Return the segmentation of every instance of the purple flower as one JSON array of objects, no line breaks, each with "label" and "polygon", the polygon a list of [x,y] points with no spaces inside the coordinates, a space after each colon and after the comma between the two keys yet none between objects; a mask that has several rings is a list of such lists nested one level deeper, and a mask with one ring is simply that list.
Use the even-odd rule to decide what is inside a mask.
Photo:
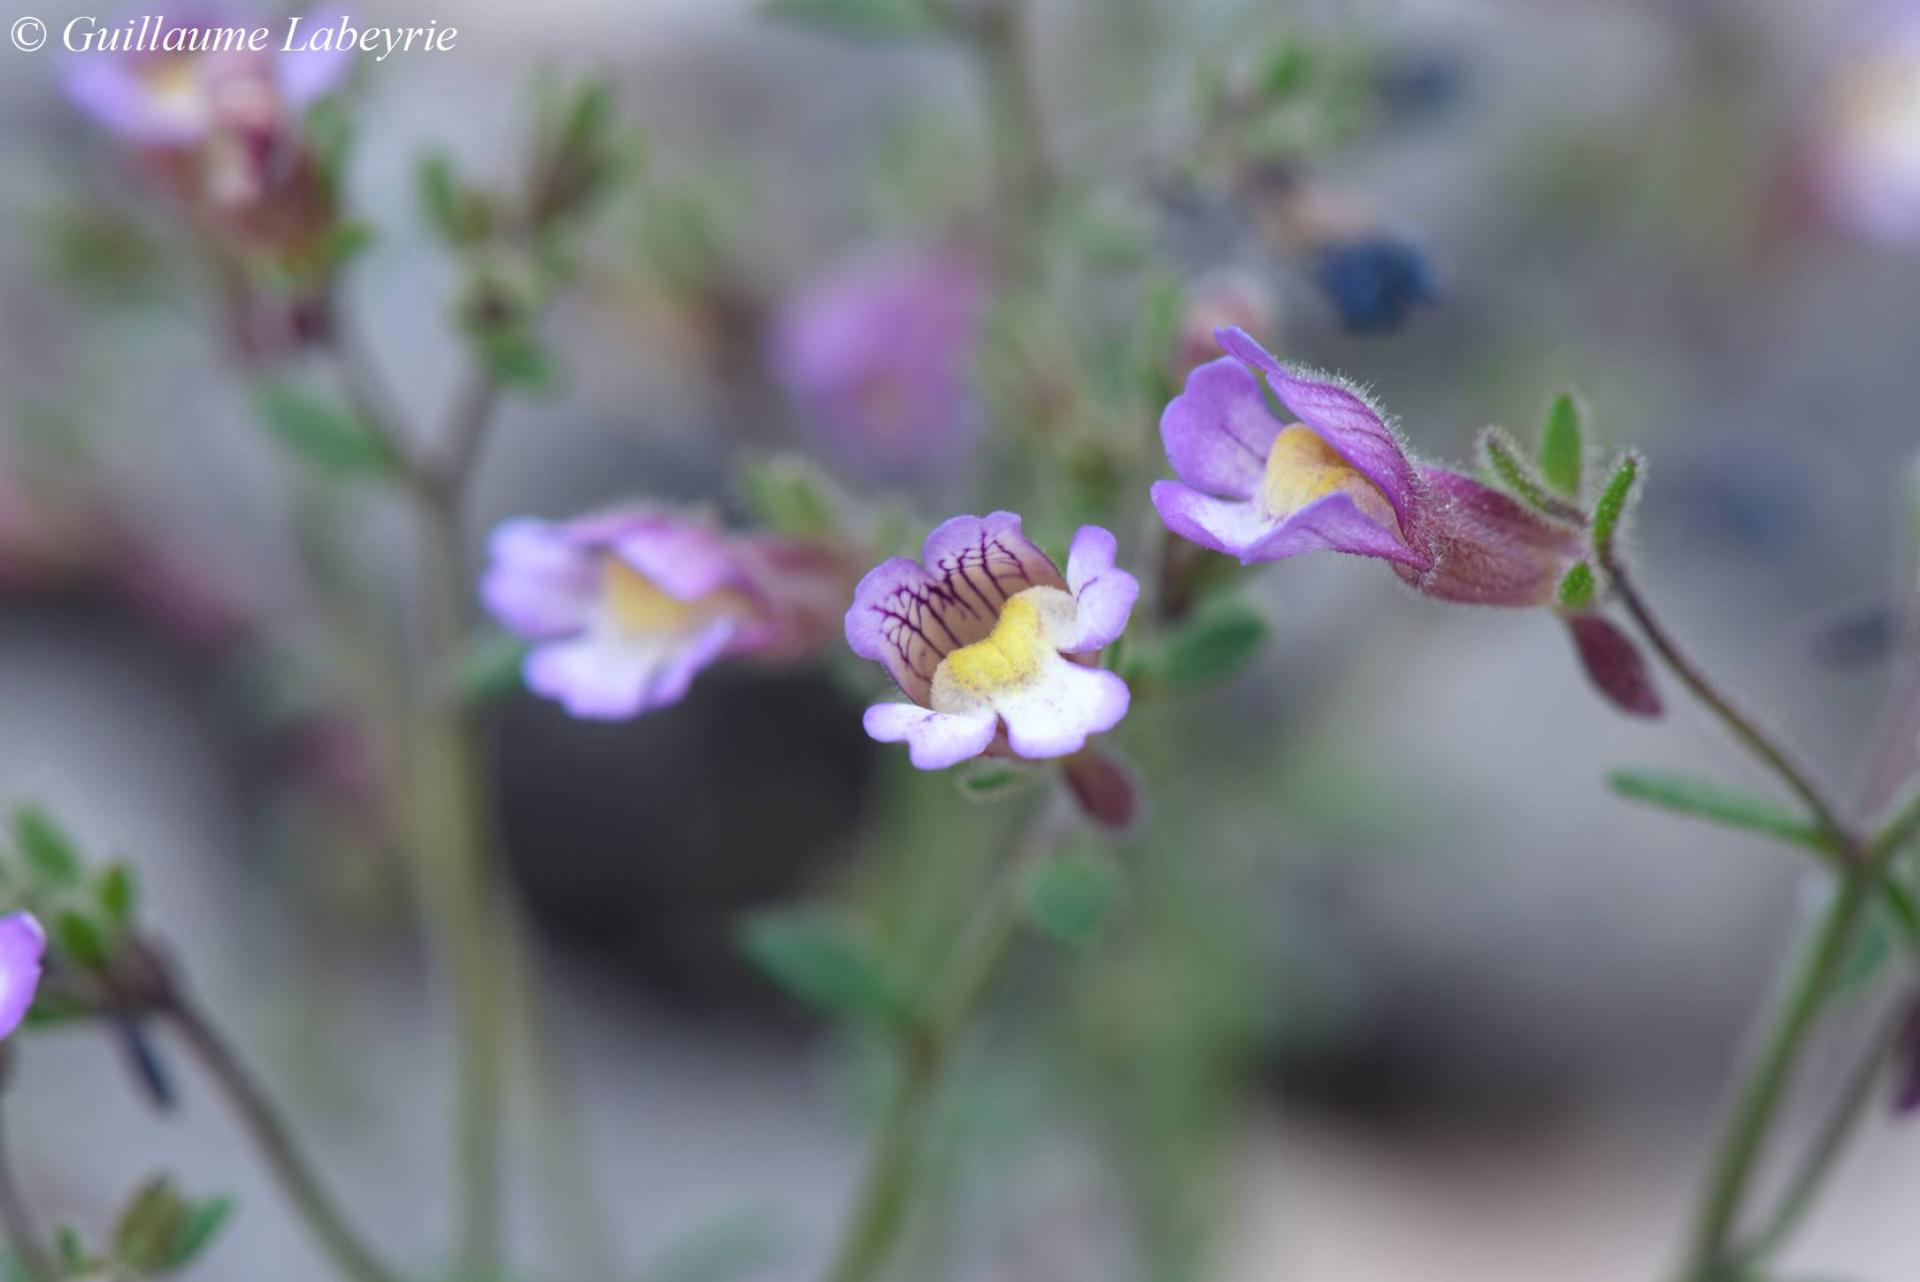
[{"label": "purple flower", "polygon": [[[1485,605],[1537,605],[1550,601],[1560,577],[1580,553],[1580,534],[1465,476],[1415,462],[1366,399],[1342,384],[1294,375],[1239,329],[1223,329],[1215,335],[1230,355],[1199,367],[1162,414],[1163,445],[1180,480],[1155,482],[1151,497],[1169,531],[1250,564],[1325,550],[1382,558],[1415,589],[1439,599]],[[1285,425],[1270,413],[1255,371],[1263,372],[1276,397],[1299,421]]]},{"label": "purple flower", "polygon": [[684,696],[698,672],[728,654],[791,654],[819,636],[825,614],[819,602],[844,589],[834,557],[800,545],[736,539],[698,518],[647,507],[629,507],[557,522],[526,518],[507,521],[494,531],[481,593],[488,609],[507,630],[535,642],[522,669],[530,690],[561,703],[572,716],[591,719],[622,719],[674,703]]},{"label": "purple flower", "polygon": [[882,664],[911,701],[878,703],[865,713],[865,729],[878,742],[908,742],[912,764],[926,770],[945,768],[992,750],[1033,759],[1068,756],[1084,748],[1088,735],[1108,731],[1127,714],[1131,693],[1121,677],[1097,666],[1096,655],[1123,632],[1140,588],[1135,578],[1114,565],[1116,539],[1105,529],[1085,525],[1073,538],[1065,578],[1050,559],[1023,535],[1018,515],[998,511],[984,518],[960,515],[935,528],[924,544],[921,563],[893,557],[862,578],[844,622],[848,643],[857,654]]},{"label": "purple flower", "polygon": [[895,249],[831,269],[788,302],[775,322],[768,356],[778,379],[809,422],[836,454],[876,476],[908,476],[936,470],[961,458],[975,436],[980,417],[971,385],[973,359],[989,299],[987,271],[978,259],[962,250],[918,251]]},{"label": "purple flower", "polygon": [[0,1039],[7,1037],[19,1026],[31,1005],[41,977],[46,936],[39,922],[30,913],[18,912],[0,918]]},{"label": "purple flower", "polygon": [[218,130],[233,129],[248,133],[281,128],[288,116],[335,89],[352,65],[352,50],[282,50],[270,39],[260,52],[245,48],[244,33],[259,26],[256,16],[206,7],[183,18],[155,15],[106,24],[83,21],[75,36],[88,46],[70,57],[64,78],[68,99],[103,126],[137,146],[186,149],[202,142]]},{"label": "purple flower", "polygon": [[1813,197],[1828,219],[1853,235],[1892,245],[1910,245],[1920,240],[1920,4],[1912,0],[1889,0],[1858,7],[1848,48],[1829,76],[1815,107],[1802,164]]}]

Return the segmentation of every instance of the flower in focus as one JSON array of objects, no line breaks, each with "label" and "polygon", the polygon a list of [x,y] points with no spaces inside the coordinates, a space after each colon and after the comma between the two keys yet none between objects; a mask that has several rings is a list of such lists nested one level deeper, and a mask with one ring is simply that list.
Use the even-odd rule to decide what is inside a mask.
[{"label": "flower in focus", "polygon": [[630,507],[559,522],[525,518],[508,521],[494,531],[481,593],[488,610],[507,630],[536,643],[523,664],[528,688],[560,703],[573,716],[592,719],[625,719],[681,700],[699,672],[724,655],[792,656],[824,640],[845,581],[838,557],[807,544],[733,537],[698,518],[647,507]]},{"label": "flower in focus", "polygon": [[40,980],[46,941],[45,933],[37,919],[29,913],[19,912],[0,917],[0,1039],[7,1037],[19,1026],[31,1005]]},{"label": "flower in focus", "polygon": [[1840,60],[1826,81],[1814,110],[1800,167],[1812,197],[1826,217],[1847,232],[1886,244],[1909,244],[1920,238],[1920,2],[1894,0],[1870,6],[1847,56]]},{"label": "flower in focus", "polygon": [[934,471],[961,458],[974,438],[980,417],[971,381],[973,360],[990,298],[985,264],[963,250],[931,251],[892,250],[833,269],[787,303],[775,321],[769,357],[776,376],[808,421],[837,455],[874,476],[908,476]]},{"label": "flower in focus", "polygon": [[[1155,482],[1151,497],[1169,531],[1250,564],[1326,550],[1380,558],[1415,589],[1439,599],[1485,605],[1538,605],[1551,600],[1560,578],[1582,551],[1579,532],[1536,514],[1506,495],[1453,471],[1417,464],[1365,399],[1341,384],[1294,375],[1241,330],[1225,329],[1216,336],[1229,355],[1193,370],[1182,393],[1167,406],[1160,426],[1169,461],[1182,480]],[[1298,422],[1284,425],[1269,412],[1256,370]]]},{"label": "flower in focus", "polygon": [[1121,635],[1140,590],[1136,578],[1114,565],[1115,536],[1096,526],[1081,527],[1073,539],[1064,578],[1050,558],[1024,536],[1018,515],[999,511],[986,517],[958,516],[937,527],[926,539],[920,563],[893,557],[864,576],[844,619],[847,642],[857,654],[882,664],[912,702],[884,702],[868,708],[864,721],[868,735],[881,742],[907,742],[914,766],[932,771],[991,751],[1033,759],[1069,756],[1082,750],[1089,735],[1111,730],[1129,710],[1130,691],[1121,677],[1096,665],[1097,653]]}]

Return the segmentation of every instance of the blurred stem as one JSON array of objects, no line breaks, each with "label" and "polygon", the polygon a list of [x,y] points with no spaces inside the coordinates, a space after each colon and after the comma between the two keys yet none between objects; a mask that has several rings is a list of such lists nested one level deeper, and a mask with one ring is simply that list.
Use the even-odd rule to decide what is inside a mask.
[{"label": "blurred stem", "polygon": [[879,1272],[896,1242],[910,1206],[919,1156],[944,1072],[969,1024],[987,997],[1018,936],[1022,905],[1021,883],[1033,847],[1025,846],[1000,872],[987,897],[965,929],[928,1002],[924,1017],[907,1032],[901,1051],[901,1076],[870,1151],[868,1167],[852,1210],[844,1224],[826,1276],[827,1282],[867,1282]]},{"label": "blurred stem", "polygon": [[420,529],[425,688],[418,711],[418,846],[424,858],[430,928],[453,988],[457,1034],[456,1163],[459,1190],[458,1245],[460,1265],[477,1276],[486,1276],[499,1256],[501,1208],[501,1135],[504,1014],[500,1006],[501,985],[490,923],[497,921],[486,839],[479,743],[470,711],[461,703],[453,681],[466,643],[469,572],[461,544],[461,485],[425,484],[414,487]]},{"label": "blurred stem", "polygon": [[[10,1151],[4,1126],[4,1118],[0,1116],[0,1227],[4,1229],[14,1257],[30,1282],[53,1282],[59,1276],[44,1251],[21,1191],[14,1177]],[[3,1098],[7,1078],[10,1074],[9,1051],[0,1044],[0,1098]]]},{"label": "blurred stem", "polygon": [[159,1008],[228,1099],[289,1200],[342,1275],[356,1282],[399,1282],[400,1276],[383,1264],[350,1227],[299,1148],[289,1128],[257,1083],[198,1009],[177,993],[170,994]]},{"label": "blurred stem", "polygon": [[1814,1141],[1800,1161],[1779,1204],[1769,1221],[1739,1253],[1744,1261],[1758,1261],[1783,1245],[1800,1225],[1864,1115],[1884,1065],[1899,1040],[1913,1007],[1910,996],[1897,1003],[1844,1085]]},{"label": "blurred stem", "polygon": [[1031,223],[1038,217],[1050,192],[1051,174],[1045,151],[1044,119],[1040,111],[1027,40],[1030,18],[1024,0],[1004,0],[984,7],[967,25],[983,74],[995,189],[998,249],[1004,274],[1011,276],[1025,264]]},{"label": "blurred stem", "polygon": [[1700,667],[1684,654],[1652,611],[1617,558],[1608,555],[1605,566],[1618,597],[1666,664],[1700,701],[1713,711],[1752,754],[1770,768],[1809,808],[1817,822],[1840,843],[1840,854],[1850,862],[1858,863],[1858,847],[1847,837],[1847,830],[1817,786],[1791,760],[1777,744],[1710,682]]}]

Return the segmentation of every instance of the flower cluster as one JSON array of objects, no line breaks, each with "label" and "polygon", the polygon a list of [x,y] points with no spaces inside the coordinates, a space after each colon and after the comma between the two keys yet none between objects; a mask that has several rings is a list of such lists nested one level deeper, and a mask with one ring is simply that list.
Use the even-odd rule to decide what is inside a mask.
[{"label": "flower cluster", "polygon": [[812,647],[828,633],[848,576],[839,558],[827,549],[793,541],[732,536],[702,518],[646,505],[600,512],[560,523],[523,517],[496,528],[481,593],[488,609],[506,629],[534,643],[523,665],[528,687],[579,717],[605,720],[631,717],[681,700],[699,672],[724,655],[791,656]]}]

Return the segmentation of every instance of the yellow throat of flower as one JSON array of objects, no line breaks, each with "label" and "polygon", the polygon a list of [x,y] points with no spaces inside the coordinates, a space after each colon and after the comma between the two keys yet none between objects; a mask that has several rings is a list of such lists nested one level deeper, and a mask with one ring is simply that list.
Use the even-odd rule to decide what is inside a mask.
[{"label": "yellow throat of flower", "polygon": [[720,590],[690,601],[680,600],[665,591],[617,555],[608,554],[603,562],[602,597],[609,617],[625,632],[643,636],[673,635],[692,631],[718,618],[730,616],[745,617],[753,611],[750,602],[736,591]]},{"label": "yellow throat of flower", "polygon": [[1360,512],[1390,531],[1399,531],[1398,521],[1390,501],[1379,486],[1351,466],[1312,429],[1298,424],[1282,429],[1270,448],[1263,479],[1256,501],[1269,516],[1283,518],[1337,491],[1351,496]]},{"label": "yellow throat of flower", "polygon": [[930,694],[931,706],[940,711],[960,711],[1001,692],[1027,684],[1042,675],[1047,663],[1058,654],[1050,639],[1053,616],[1062,611],[1072,611],[1072,598],[1057,588],[1038,586],[1017,593],[1003,605],[992,632],[981,640],[949,652],[935,671]]}]

